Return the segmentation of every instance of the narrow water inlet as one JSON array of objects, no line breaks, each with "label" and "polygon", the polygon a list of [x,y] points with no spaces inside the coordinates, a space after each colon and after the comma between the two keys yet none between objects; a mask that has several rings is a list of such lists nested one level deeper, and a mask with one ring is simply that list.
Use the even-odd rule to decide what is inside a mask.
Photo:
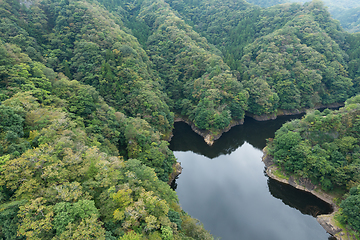
[{"label": "narrow water inlet", "polygon": [[327,240],[332,238],[317,222],[314,216],[331,212],[331,206],[308,193],[277,182],[268,178],[264,172],[264,164],[261,160],[262,154],[261,149],[266,145],[266,139],[274,136],[276,130],[285,122],[293,117],[282,117],[275,120],[264,122],[258,122],[252,119],[245,119],[244,125],[235,127],[225,134],[210,147],[203,140],[200,136],[193,132],[189,126],[183,123],[175,124],[174,136],[169,146],[183,166],[183,172],[174,183],[182,208],[192,216],[199,219],[214,236],[226,240],[240,239],[245,240],[261,239],[268,240]]}]

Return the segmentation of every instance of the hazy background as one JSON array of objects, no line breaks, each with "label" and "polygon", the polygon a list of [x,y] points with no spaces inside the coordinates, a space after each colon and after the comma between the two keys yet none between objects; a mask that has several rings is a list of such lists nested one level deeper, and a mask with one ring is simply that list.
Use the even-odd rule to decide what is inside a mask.
[{"label": "hazy background", "polygon": [[[343,28],[347,31],[352,33],[355,32],[360,32],[360,0],[323,0],[324,4],[328,7],[329,12],[332,14],[333,18],[339,20]],[[299,2],[303,3],[310,2],[310,0],[247,0],[247,2],[264,7],[269,7],[271,6],[288,2]]]}]

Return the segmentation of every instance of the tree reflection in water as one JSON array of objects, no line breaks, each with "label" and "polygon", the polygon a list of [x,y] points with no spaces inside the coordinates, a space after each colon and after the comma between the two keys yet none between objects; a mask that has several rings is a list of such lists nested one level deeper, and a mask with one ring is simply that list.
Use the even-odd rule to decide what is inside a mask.
[{"label": "tree reflection in water", "polygon": [[250,239],[268,240],[291,239],[301,240],[324,239],[333,240],[321,227],[312,216],[331,212],[331,207],[327,204],[308,193],[296,189],[267,178],[266,174],[262,172],[264,168],[261,158],[261,149],[266,145],[266,139],[274,137],[275,132],[283,123],[299,116],[292,116],[288,117],[281,117],[274,121],[259,122],[249,118],[245,118],[245,124],[233,128],[216,141],[213,146],[208,146],[200,136],[193,132],[189,126],[184,123],[176,123],[173,138],[169,146],[183,164],[184,169],[178,180],[172,183],[173,190],[177,188],[180,202],[186,212],[202,221],[207,229],[223,239]]}]

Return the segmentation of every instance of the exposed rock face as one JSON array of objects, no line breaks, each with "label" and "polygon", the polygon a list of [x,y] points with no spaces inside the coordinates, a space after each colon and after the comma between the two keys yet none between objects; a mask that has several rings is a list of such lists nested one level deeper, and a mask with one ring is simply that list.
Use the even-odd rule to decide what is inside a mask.
[{"label": "exposed rock face", "polygon": [[266,172],[269,177],[275,180],[283,183],[288,184],[298,189],[309,192],[332,206],[334,213],[326,215],[321,215],[317,216],[317,220],[322,227],[330,234],[339,240],[356,240],[355,236],[349,236],[344,234],[342,229],[336,226],[334,219],[334,215],[336,214],[337,209],[336,205],[333,201],[333,196],[330,195],[320,190],[317,190],[317,186],[311,183],[310,179],[302,178],[296,178],[296,180],[294,176],[291,176],[287,179],[280,178],[273,174],[277,169],[277,165],[274,165],[273,158],[267,153],[266,146],[263,150],[264,155],[262,159],[266,167]]},{"label": "exposed rock face", "polygon": [[317,216],[317,220],[319,223],[324,229],[338,240],[357,240],[356,236],[353,235],[348,232],[344,232],[342,228],[337,227],[335,222],[334,221],[334,217],[336,213],[335,211],[334,213],[327,215],[321,215]]},{"label": "exposed rock face", "polygon": [[[343,239],[342,236],[344,234],[338,234],[343,230],[340,228],[336,227],[332,220],[333,220],[335,212],[331,214],[327,215],[319,215],[317,218],[317,220],[322,227],[330,234],[333,236],[336,236],[337,239]],[[338,235],[340,236],[337,236]]]},{"label": "exposed rock face", "polygon": [[332,206],[333,210],[336,210],[336,205],[333,201],[333,196],[330,195],[320,190],[318,190],[316,185],[312,184],[310,180],[306,178],[296,178],[296,180],[294,176],[289,176],[289,178],[287,179],[280,178],[273,174],[273,172],[274,172],[278,169],[276,165],[274,165],[273,158],[267,153],[266,146],[263,150],[264,155],[262,159],[265,164],[266,168],[266,172],[269,177],[273,179],[283,183],[288,184],[298,189],[309,192],[311,193],[325,202],[326,202]]},{"label": "exposed rock face", "polygon": [[182,173],[182,169],[181,164],[180,162],[177,162],[172,166],[173,170],[169,178],[169,182],[168,183],[169,185],[174,181],[176,177]]},{"label": "exposed rock face", "polygon": [[273,165],[267,167],[266,172],[269,177],[273,179],[283,183],[288,184],[296,188],[304,191],[309,192],[325,202],[331,205],[334,211],[336,208],[336,206],[332,199],[334,197],[330,195],[325,193],[320,190],[317,189],[317,186],[313,185],[309,179],[304,178],[300,178],[296,179],[292,176],[289,177],[289,179],[284,179],[280,178],[273,174],[277,169],[277,167]]},{"label": "exposed rock face", "polygon": [[292,176],[290,176],[288,182],[291,186],[296,187],[298,186],[296,185],[303,186],[307,191],[311,191],[315,190],[316,185],[312,184],[310,180],[306,178],[298,178],[297,181],[299,183],[296,183],[296,181],[294,177]]},{"label": "exposed rock face", "polygon": [[256,115],[248,112],[247,111],[245,115],[254,119],[258,121],[263,121],[272,120],[276,119],[278,115],[276,113],[268,114],[260,115]]}]

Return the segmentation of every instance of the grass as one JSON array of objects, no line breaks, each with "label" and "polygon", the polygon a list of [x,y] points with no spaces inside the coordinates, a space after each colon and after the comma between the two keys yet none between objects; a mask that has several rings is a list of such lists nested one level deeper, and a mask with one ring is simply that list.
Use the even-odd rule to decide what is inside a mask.
[{"label": "grass", "polygon": [[334,197],[341,198],[344,194],[348,192],[349,191],[347,191],[344,189],[339,188],[335,188],[327,192],[330,194],[334,196]]},{"label": "grass", "polygon": [[[340,228],[342,229],[342,233],[345,235],[341,236],[343,238],[341,239],[348,240],[360,240],[360,238],[359,233],[355,231],[348,228],[347,227],[347,226],[340,223],[336,220],[334,218],[335,225]],[[347,237],[349,234],[350,238]],[[356,238],[353,238],[354,237]]]},{"label": "grass", "polygon": [[283,173],[280,169],[276,168],[277,169],[271,169],[272,173],[277,177],[282,179],[289,180],[289,177],[283,174]]},{"label": "grass", "polygon": [[[338,220],[338,215],[336,214],[339,214],[337,211],[332,219],[335,226],[342,229],[343,236],[340,237],[345,240],[360,240],[360,236],[359,233],[351,229],[349,229],[347,225],[343,224]],[[353,236],[355,236],[355,239],[352,237],[349,238],[347,237],[348,235]]]}]

